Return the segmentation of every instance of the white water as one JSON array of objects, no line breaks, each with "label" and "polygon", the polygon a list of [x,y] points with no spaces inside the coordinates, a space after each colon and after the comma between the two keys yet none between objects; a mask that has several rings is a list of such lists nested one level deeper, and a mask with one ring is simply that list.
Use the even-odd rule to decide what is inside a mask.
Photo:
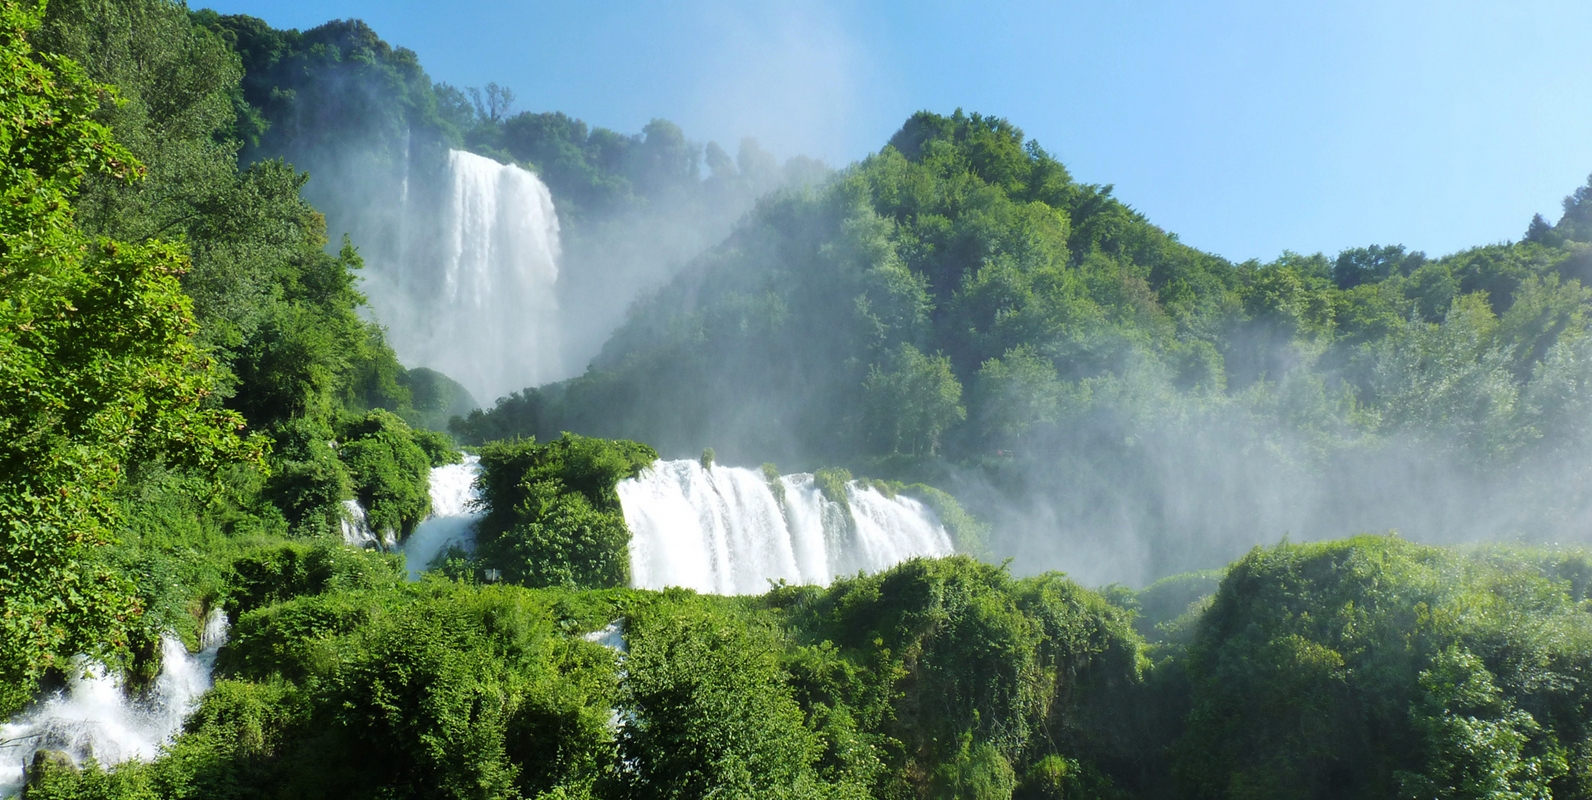
[{"label": "white water", "polygon": [[342,501],[343,513],[340,523],[342,535],[345,544],[356,547],[365,548],[379,547],[383,542],[371,528],[363,505],[356,498]]},{"label": "white water", "polygon": [[601,645],[621,655],[628,654],[628,644],[624,637],[624,628],[623,619],[616,619],[601,629],[583,635],[584,640]]},{"label": "white water", "polygon": [[468,454],[462,463],[433,468],[430,473],[431,516],[419,524],[403,544],[410,580],[417,580],[435,558],[455,545],[468,550],[474,545],[474,525],[480,514],[473,504],[477,495],[474,481],[479,472],[479,458]]},{"label": "white water", "polygon": [[150,688],[141,696],[129,698],[120,676],[108,675],[102,665],[81,661],[66,688],[51,695],[0,726],[0,797],[9,796],[22,788],[25,767],[38,749],[64,750],[79,763],[92,756],[104,767],[134,759],[151,760],[173,739],[202,694],[210,688],[215,655],[228,636],[225,615],[217,608],[206,622],[201,638],[201,653],[190,654],[180,640],[170,635],[162,637],[162,670]]},{"label": "white water", "polygon": [[410,208],[405,215],[411,227],[393,259],[371,264],[366,290],[377,318],[387,327],[391,344],[404,364],[434,368],[456,379],[484,405],[509,392],[567,377],[561,367],[556,285],[560,252],[559,225],[550,191],[533,173],[463,151],[450,151],[441,208]]},{"label": "white water", "polygon": [[722,594],[764,593],[770,580],[826,585],[839,575],[882,570],[914,556],[946,556],[954,550],[951,539],[933,512],[917,500],[899,495],[893,498],[852,481],[847,488],[850,518],[843,507],[823,496],[810,473],[779,477],[785,496],[782,503],[760,471],[721,466],[705,468],[695,461],[658,461],[638,478],[620,482],[616,487],[632,537],[631,547],[632,583],[639,588],[678,586]]}]

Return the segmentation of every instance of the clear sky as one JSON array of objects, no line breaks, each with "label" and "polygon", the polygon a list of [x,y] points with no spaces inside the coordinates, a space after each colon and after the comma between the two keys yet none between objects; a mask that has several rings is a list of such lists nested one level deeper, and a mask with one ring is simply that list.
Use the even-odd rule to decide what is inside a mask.
[{"label": "clear sky", "polygon": [[278,27],[308,28],[332,18],[363,18],[391,43],[415,50],[433,79],[464,87],[495,81],[516,91],[516,110],[557,110],[628,133],[659,116],[678,122],[692,139],[734,145],[748,134],[779,155],[808,154],[840,166],[878,149],[909,114],[921,108],[947,113],[958,107],[1008,118],[1066,163],[1080,181],[1115,184],[1118,196],[1188,243],[1236,260],[1273,258],[1284,250],[1332,253],[1349,246],[1399,243],[1434,254],[1521,236],[1533,212],[1557,220],[1560,200],[1592,174],[1592,4],[1584,0],[1252,2],[1233,0],[1026,2],[758,2],[721,0],[543,2],[371,0],[190,0],[193,6],[258,16]]}]

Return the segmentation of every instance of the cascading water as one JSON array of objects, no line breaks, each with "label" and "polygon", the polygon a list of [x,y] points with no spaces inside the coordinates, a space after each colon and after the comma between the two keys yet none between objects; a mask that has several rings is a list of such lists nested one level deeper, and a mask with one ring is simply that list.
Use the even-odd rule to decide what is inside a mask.
[{"label": "cascading water", "polygon": [[363,548],[380,547],[383,542],[369,524],[365,508],[356,498],[342,501],[343,513],[340,523],[344,543],[351,546]]},{"label": "cascading water", "polygon": [[467,454],[462,463],[433,468],[430,473],[431,516],[419,524],[401,546],[405,554],[410,580],[417,580],[435,558],[454,545],[469,550],[473,543],[474,526],[479,515],[473,504],[476,497],[475,479],[479,472],[479,458]]},{"label": "cascading water", "polygon": [[902,496],[891,497],[854,481],[846,486],[849,509],[825,497],[810,473],[778,477],[782,499],[761,472],[718,465],[707,469],[695,461],[659,461],[637,478],[620,482],[616,487],[631,534],[632,583],[639,588],[683,587],[721,594],[748,594],[766,591],[770,580],[826,585],[838,575],[881,570],[914,556],[942,556],[953,552],[952,540],[931,510],[916,500]]},{"label": "cascading water", "polygon": [[130,698],[119,675],[108,674],[103,666],[81,661],[66,688],[52,694],[8,722],[0,725],[0,798],[18,792],[24,781],[24,769],[38,750],[62,751],[80,763],[91,756],[103,767],[134,759],[151,759],[178,733],[184,719],[211,684],[211,675],[217,651],[227,640],[227,619],[217,608],[206,621],[201,638],[201,653],[191,654],[177,637],[167,635],[162,638],[162,670],[146,692]]},{"label": "cascading water", "polygon": [[514,390],[566,377],[561,367],[556,285],[560,252],[559,225],[550,191],[535,175],[520,168],[461,151],[449,151],[444,189],[434,201],[420,202],[406,211],[406,237],[393,256],[371,263],[365,288],[377,318],[387,327],[391,344],[404,364],[434,368],[457,380],[483,404]]}]

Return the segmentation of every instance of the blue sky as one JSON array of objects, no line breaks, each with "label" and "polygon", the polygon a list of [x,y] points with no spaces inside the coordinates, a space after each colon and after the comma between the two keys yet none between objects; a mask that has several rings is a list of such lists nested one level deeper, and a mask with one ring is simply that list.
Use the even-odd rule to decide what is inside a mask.
[{"label": "blue sky", "polygon": [[1401,244],[1433,254],[1519,237],[1534,212],[1557,220],[1560,199],[1592,174],[1592,2],[1562,2],[1170,2],[873,2],[531,2],[376,0],[192,0],[192,6],[256,15],[279,27],[311,27],[332,18],[363,18],[390,42],[416,50],[433,79],[467,87],[495,81],[515,89],[517,110],[559,110],[603,126],[634,133],[652,117],[669,117],[695,139],[733,145],[748,134],[779,155],[809,154],[839,166],[877,150],[912,111],[965,109],[1007,117],[1067,164],[1079,180],[1114,184],[1120,197],[1192,245],[1238,260],[1373,244]]}]

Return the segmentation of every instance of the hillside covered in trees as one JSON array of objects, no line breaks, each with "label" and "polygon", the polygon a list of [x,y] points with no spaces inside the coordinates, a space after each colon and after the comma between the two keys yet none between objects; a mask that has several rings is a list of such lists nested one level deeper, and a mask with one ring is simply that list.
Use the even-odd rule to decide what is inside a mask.
[{"label": "hillside covered in trees", "polygon": [[1592,183],[1573,192],[1554,226],[1536,217],[1522,239],[1436,258],[1388,245],[1235,264],[1186,246],[1113,197],[1110,188],[1077,183],[1041,146],[998,117],[914,115],[883,149],[819,188],[769,194],[721,245],[636,305],[582,377],[518,393],[452,426],[466,441],[564,431],[647,440],[665,454],[686,455],[709,445],[730,460],[843,465],[864,473],[941,483],[996,522],[996,548],[1042,566],[1082,570],[1101,580],[1147,581],[1190,567],[1215,567],[1260,541],[1393,528],[1429,542],[1509,538],[1537,541],[1583,540],[1588,516],[1589,278],[1592,272]]},{"label": "hillside covered in trees", "polygon": [[[162,636],[197,651],[207,617],[231,622],[209,689],[171,740],[147,760],[77,760],[39,741],[20,790],[26,798],[459,798],[1592,798],[1592,561],[1572,544],[1584,532],[1592,186],[1574,191],[1556,224],[1534,219],[1523,239],[1433,259],[1392,246],[1236,265],[1186,247],[1098,187],[1081,184],[1007,121],[970,114],[915,114],[880,152],[831,176],[801,159],[776,168],[746,144],[739,165],[661,122],[630,138],[553,114],[509,114],[501,88],[473,97],[430,82],[414,57],[353,22],[296,33],[157,0],[0,1],[0,717],[28,713],[100,662],[119,675],[121,703],[145,703],[170,657]],[[392,174],[372,140],[397,131],[409,147],[467,147],[539,169],[580,235],[642,230],[682,213],[699,239],[768,189],[730,234],[644,297],[585,374],[458,417],[459,388],[446,375],[401,364],[359,291],[363,241],[330,235],[304,165]],[[853,468],[881,491],[923,492],[955,534],[960,554],[741,597],[632,588],[618,486],[665,454],[713,460]],[[482,518],[475,552],[450,551],[416,582],[393,549],[430,513],[429,471],[459,460],[463,442],[479,457]],[[1515,538],[1526,542],[1440,547],[1392,535],[1345,536],[1407,510],[1424,539]],[[1042,570],[1060,548],[1139,579],[1133,587]],[[344,544],[351,501],[388,543],[367,549]],[[1298,535],[1337,541],[1248,547],[1294,519]],[[813,476],[843,498],[842,469]]]}]

